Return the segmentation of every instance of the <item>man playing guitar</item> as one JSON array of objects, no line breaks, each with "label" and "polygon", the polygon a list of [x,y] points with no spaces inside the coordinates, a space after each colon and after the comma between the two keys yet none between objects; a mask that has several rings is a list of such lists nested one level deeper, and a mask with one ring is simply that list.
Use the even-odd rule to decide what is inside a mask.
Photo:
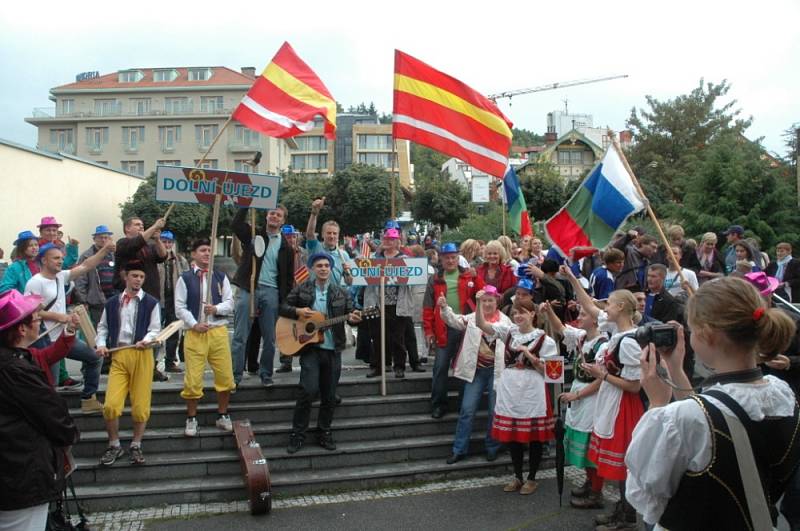
[{"label": "man playing guitar", "polygon": [[[302,448],[309,423],[312,400],[319,393],[321,403],[318,417],[319,445],[328,450],[336,450],[331,430],[338,376],[341,366],[341,352],[346,346],[344,323],[340,323],[324,331],[324,340],[320,343],[308,344],[300,352],[300,395],[295,406],[292,429],[287,452],[293,454]],[[326,252],[316,252],[308,259],[308,266],[314,273],[313,278],[294,287],[278,311],[281,316],[294,319],[312,317],[315,311],[320,312],[331,318],[349,314],[349,322],[356,325],[361,319],[360,311],[353,310],[352,302],[346,291],[330,280],[332,259]]]}]

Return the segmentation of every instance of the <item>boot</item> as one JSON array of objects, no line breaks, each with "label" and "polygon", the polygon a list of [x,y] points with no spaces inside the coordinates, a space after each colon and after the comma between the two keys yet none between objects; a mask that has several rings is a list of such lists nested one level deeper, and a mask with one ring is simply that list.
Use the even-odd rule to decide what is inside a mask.
[{"label": "boot", "polygon": [[606,525],[611,524],[617,521],[622,513],[622,502],[620,501],[616,503],[612,512],[604,514],[596,515],[594,519],[596,525]]},{"label": "boot", "polygon": [[95,394],[93,394],[87,399],[81,399],[81,409],[84,414],[89,414],[102,413],[103,409],[103,404],[98,401]]},{"label": "boot", "polygon": [[590,490],[588,494],[584,497],[577,497],[573,495],[572,499],[570,501],[570,505],[575,508],[582,509],[602,509],[604,506],[603,497],[601,492],[595,492]]},{"label": "boot", "polygon": [[571,496],[574,498],[584,498],[588,496],[591,491],[591,483],[587,478],[580,487],[571,490]]},{"label": "boot", "polygon": [[596,526],[596,531],[631,531],[638,530],[637,518],[635,509],[627,503],[620,501],[622,502],[618,502],[619,510],[615,521]]}]

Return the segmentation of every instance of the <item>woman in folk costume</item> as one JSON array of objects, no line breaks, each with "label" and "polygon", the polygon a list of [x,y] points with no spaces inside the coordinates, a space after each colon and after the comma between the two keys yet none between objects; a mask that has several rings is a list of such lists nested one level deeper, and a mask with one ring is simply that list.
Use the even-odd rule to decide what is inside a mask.
[{"label": "woman in folk costume", "polygon": [[649,398],[649,409],[638,424],[625,459],[629,470],[627,497],[648,523],[658,529],[690,530],[699,529],[741,529],[756,530],[777,528],[777,502],[792,483],[800,462],[800,421],[796,396],[788,384],[774,376],[763,374],[757,364],[774,359],[788,347],[795,333],[795,322],[780,309],[771,307],[755,287],[740,279],[728,277],[703,284],[688,303],[687,316],[692,331],[691,344],[699,360],[715,372],[701,384],[702,392],[694,395],[682,365],[686,347],[679,330],[677,343],[673,351],[661,351],[661,362],[677,390],[668,386],[656,372],[657,358],[652,343],[641,354],[642,384]]},{"label": "woman in folk costume", "polygon": [[[494,339],[503,341],[506,347],[505,358],[505,368],[501,374],[496,391],[495,415],[491,435],[493,439],[507,444],[512,458],[515,478],[503,488],[505,492],[518,492],[523,495],[532,494],[537,488],[535,477],[542,457],[543,443],[554,439],[554,428],[555,420],[543,377],[544,363],[542,359],[559,355],[557,344],[540,329],[536,328],[536,309],[531,301],[517,301],[512,308],[511,316],[513,324],[487,323],[481,311],[475,314],[477,327]],[[527,479],[523,484],[522,473],[525,446],[529,447],[530,470]],[[484,294],[480,291],[478,297]]]},{"label": "woman in folk costume", "polygon": [[569,404],[565,420],[566,430],[564,441],[566,463],[585,469],[586,477],[584,484],[578,488],[572,490],[570,504],[577,508],[603,508],[602,492],[603,480],[597,473],[597,467],[588,457],[589,445],[592,432],[598,391],[602,380],[595,378],[582,368],[582,363],[593,363],[599,351],[608,340],[608,335],[599,330],[596,317],[581,307],[575,326],[563,324],[548,303],[543,303],[540,307],[542,314],[546,316],[554,334],[561,337],[567,351],[574,360],[574,378],[569,392],[563,393],[560,397],[560,402]]},{"label": "woman in folk costume", "polygon": [[[451,456],[447,460],[448,465],[464,459],[468,451],[474,417],[484,392],[488,394],[488,425],[485,443],[487,460],[492,461],[496,459],[500,444],[491,435],[495,402],[495,385],[504,367],[504,351],[497,348],[496,341],[477,328],[475,313],[464,316],[455,313],[448,305],[445,296],[440,296],[437,302],[443,320],[448,327],[465,332],[460,349],[454,361],[454,376],[465,381],[458,422]],[[512,323],[510,319],[498,310],[498,305],[501,295],[494,286],[487,285],[479,299],[479,307],[476,312],[482,314],[484,321],[490,324],[501,324],[509,328]]]}]

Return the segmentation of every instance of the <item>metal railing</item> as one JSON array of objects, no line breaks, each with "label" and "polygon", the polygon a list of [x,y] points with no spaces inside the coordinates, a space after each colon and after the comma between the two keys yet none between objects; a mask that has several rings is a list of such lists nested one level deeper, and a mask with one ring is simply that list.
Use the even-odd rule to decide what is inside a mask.
[{"label": "metal railing", "polygon": [[161,109],[150,109],[146,111],[132,110],[128,112],[123,112],[122,105],[101,109],[95,109],[88,111],[75,111],[67,113],[58,112],[55,107],[41,107],[33,108],[31,118],[47,119],[82,118],[125,117],[142,117],[188,115],[202,116],[217,115],[230,115],[234,109],[210,106],[195,112],[193,103],[184,105],[174,105]]}]

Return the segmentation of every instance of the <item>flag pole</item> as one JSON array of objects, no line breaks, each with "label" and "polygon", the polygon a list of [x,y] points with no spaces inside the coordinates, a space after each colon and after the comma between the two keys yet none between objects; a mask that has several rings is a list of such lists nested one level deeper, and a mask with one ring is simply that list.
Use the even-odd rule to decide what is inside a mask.
[{"label": "flag pole", "polygon": [[694,295],[694,289],[687,283],[682,271],[681,266],[672,250],[671,244],[664,233],[660,223],[644,193],[638,180],[628,162],[614,133],[609,128],[608,134],[613,146],[620,158],[640,196],[645,200],[646,211],[654,223],[658,233],[664,245],[669,259],[676,268],[681,282],[681,286],[686,285],[686,290],[690,295]]},{"label": "flag pole", "polygon": [[381,396],[387,396],[386,375],[386,361],[385,357],[386,349],[386,331],[385,308],[385,276],[381,275],[380,280],[380,340],[380,360],[381,382]]},{"label": "flag pole", "polygon": [[[251,321],[255,319],[255,292],[256,262],[255,252],[251,252],[251,267],[250,286],[249,309],[249,315]],[[250,209],[251,245],[252,246],[255,238],[256,230],[256,209]]]},{"label": "flag pole", "polygon": [[[394,168],[397,158],[397,151],[396,140],[393,136],[392,147],[392,155],[390,175],[391,181],[390,185],[391,203],[391,219],[396,219],[395,198],[395,183]],[[398,178],[399,176],[399,163],[398,165]]]},{"label": "flag pole", "polygon": [[[221,195],[218,191],[215,195],[212,216],[212,227],[210,240],[211,246],[211,251],[207,275],[206,276],[206,284],[204,296],[204,304],[211,304],[212,301],[211,292],[213,281],[214,258],[216,250],[217,230],[219,215],[221,200]],[[203,308],[202,322],[206,322],[209,320]],[[220,184],[218,189],[222,187]]]},{"label": "flag pole", "polygon": [[502,235],[506,237],[506,208],[507,210],[505,191],[503,184],[503,181],[499,181],[500,185],[498,188],[503,188],[500,190],[502,211]]},{"label": "flag pole", "polygon": [[[191,178],[194,171],[198,169],[201,169],[203,164],[221,136],[228,126],[229,126],[233,119],[232,115],[230,115],[219,131],[208,148],[199,160],[194,169],[189,174]],[[163,216],[165,222],[177,203],[172,202]],[[213,251],[213,244],[212,249]],[[213,254],[212,259],[213,261]]]}]

